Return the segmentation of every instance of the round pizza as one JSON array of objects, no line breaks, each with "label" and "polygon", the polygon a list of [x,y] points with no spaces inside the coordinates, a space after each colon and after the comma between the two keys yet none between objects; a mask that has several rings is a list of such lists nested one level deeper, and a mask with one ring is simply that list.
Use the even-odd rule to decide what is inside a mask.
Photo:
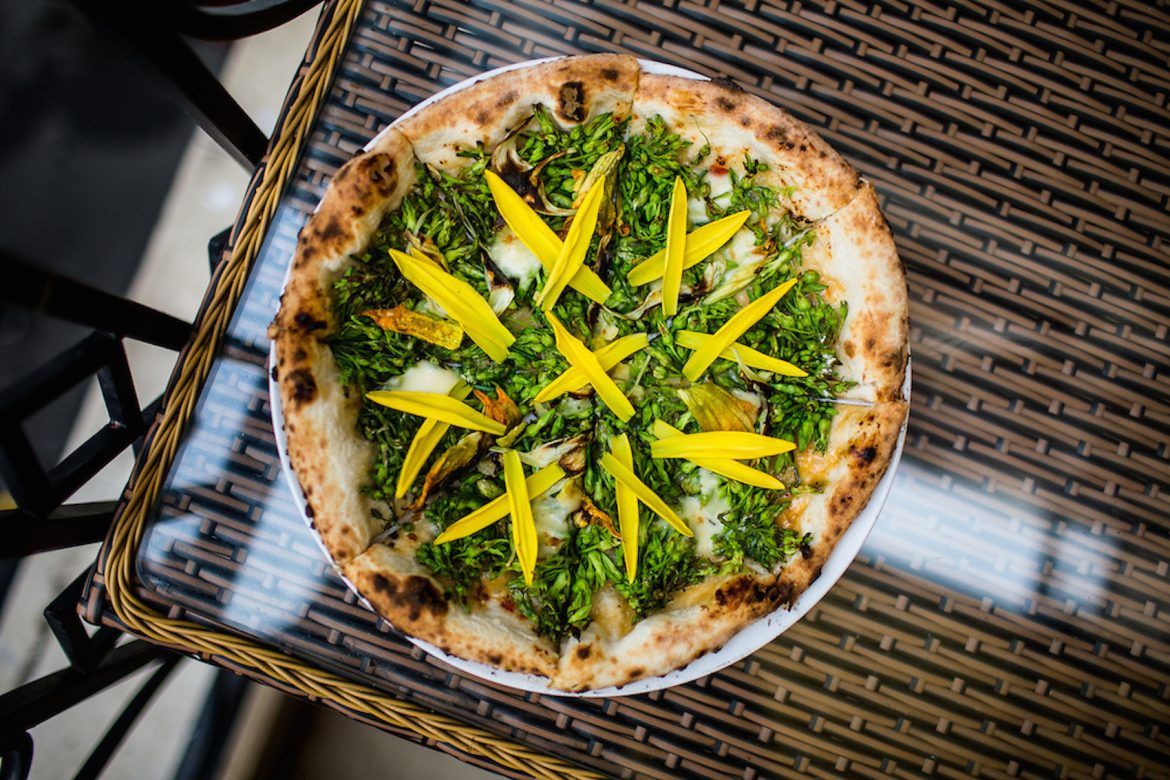
[{"label": "round pizza", "polygon": [[306,512],[346,580],[395,628],[461,658],[546,677],[551,688],[573,692],[621,685],[682,667],[765,615],[789,605],[809,586],[891,462],[906,412],[907,303],[904,273],[872,186],[806,125],[732,83],[647,72],[630,56],[592,55],[537,63],[484,78],[405,115],[339,170],[301,234],[278,315],[271,328],[289,460],[307,500]]}]

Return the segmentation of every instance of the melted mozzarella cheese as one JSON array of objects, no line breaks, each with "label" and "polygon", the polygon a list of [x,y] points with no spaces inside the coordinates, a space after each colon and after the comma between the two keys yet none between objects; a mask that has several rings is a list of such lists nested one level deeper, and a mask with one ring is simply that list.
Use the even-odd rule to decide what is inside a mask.
[{"label": "melted mozzarella cheese", "polygon": [[576,480],[568,480],[561,483],[560,487],[555,486],[531,501],[535,526],[542,551],[555,550],[556,544],[569,534],[571,516],[580,508],[582,496],[577,486]]},{"label": "melted mozzarella cheese", "polygon": [[593,408],[593,403],[591,397],[576,397],[567,395],[562,398],[557,405],[557,410],[559,415],[565,418],[575,418],[582,417],[590,413]]},{"label": "melted mozzarella cheese", "polygon": [[[731,191],[732,187],[730,172],[717,174],[708,169],[705,179],[710,188],[709,198],[717,203],[723,204],[719,199]],[[705,200],[688,199],[688,215],[692,223],[696,225],[710,221],[707,213]]]},{"label": "melted mozzarella cheese", "polygon": [[705,201],[697,199],[688,199],[688,217],[692,225],[699,225],[709,221],[707,214]]},{"label": "melted mozzarella cheese", "polygon": [[751,404],[758,415],[762,407],[763,400],[761,395],[757,393],[749,391],[737,389],[731,389],[730,391],[733,396],[740,400]]},{"label": "melted mozzarella cheese", "polygon": [[635,620],[635,616],[626,598],[622,596],[609,584],[594,593],[590,616],[596,631],[606,639],[611,641],[626,635],[632,630]]},{"label": "melted mozzarella cheese", "polygon": [[459,375],[452,371],[428,361],[423,360],[410,367],[401,375],[388,383],[389,389],[402,391],[427,392],[445,394],[451,390],[460,379]]},{"label": "melted mozzarella cheese", "polygon": [[725,194],[730,192],[732,188],[732,183],[730,171],[719,174],[714,173],[712,170],[708,170],[706,177],[706,181],[710,187],[710,198],[716,199]]},{"label": "melted mozzarella cheese", "polygon": [[521,453],[522,462],[534,469],[540,469],[559,461],[564,455],[581,446],[581,440],[573,438],[551,443],[546,443],[526,453]]},{"label": "melted mozzarella cheese", "polygon": [[681,508],[681,515],[695,535],[696,551],[700,556],[711,558],[715,556],[713,539],[723,527],[719,516],[730,510],[730,504],[719,489],[720,481],[718,476],[704,469],[700,469],[700,495],[684,497]]},{"label": "melted mozzarella cheese", "polygon": [[488,251],[490,259],[504,274],[526,286],[542,268],[539,260],[518,238],[510,228],[505,227],[496,236]]}]

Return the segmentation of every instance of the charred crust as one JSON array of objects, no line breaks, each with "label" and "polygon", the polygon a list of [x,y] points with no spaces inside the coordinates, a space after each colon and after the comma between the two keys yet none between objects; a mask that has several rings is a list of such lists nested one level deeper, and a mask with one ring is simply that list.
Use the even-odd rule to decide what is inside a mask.
[{"label": "charred crust", "polygon": [[339,188],[350,189],[354,195],[364,195],[365,183],[372,185],[373,193],[381,197],[387,197],[395,189],[398,180],[396,160],[389,155],[379,153],[358,158],[350,169],[342,171],[339,175]]},{"label": "charred crust", "polygon": [[751,126],[751,119],[748,115],[744,114],[739,119],[739,123],[742,127],[747,128]]},{"label": "charred crust", "polygon": [[591,645],[585,644],[577,646],[576,650],[576,655],[578,659],[584,660],[590,657],[592,648]]},{"label": "charred crust", "polygon": [[292,399],[296,402],[302,404],[313,401],[317,392],[316,382],[311,372],[306,369],[298,369],[293,371],[286,376],[286,383],[291,385]]},{"label": "charred crust", "polygon": [[881,364],[883,368],[899,367],[904,366],[907,360],[905,349],[898,349],[884,353]]},{"label": "charred crust", "polygon": [[417,575],[411,575],[407,579],[402,592],[402,601],[408,607],[410,620],[415,621],[425,612],[437,617],[444,615],[448,612],[448,604],[442,593],[429,578]]},{"label": "charred crust", "polygon": [[505,108],[513,103],[518,97],[518,93],[514,90],[508,90],[499,96],[496,101],[496,108],[501,109]]},{"label": "charred crust", "polygon": [[778,584],[774,582],[764,583],[750,577],[740,577],[717,589],[714,595],[716,603],[721,607],[735,607],[741,605],[752,607],[764,605],[778,605],[784,602],[789,596],[792,588],[787,584]]},{"label": "charred crust", "polygon": [[304,331],[309,333],[324,329],[328,325],[325,321],[318,319],[306,312],[298,312],[293,318],[295,323]]},{"label": "charred crust", "polygon": [[331,214],[323,225],[316,231],[318,236],[325,241],[332,241],[343,238],[346,234],[346,228],[336,214]]},{"label": "charred crust", "polygon": [[475,113],[474,118],[477,123],[482,125],[487,123],[491,116],[486,110],[480,110]]},{"label": "charred crust", "polygon": [[487,656],[487,660],[491,665],[498,666],[502,663],[503,659],[502,655],[498,653],[491,653]]},{"label": "charred crust", "polygon": [[275,382],[279,381],[278,370],[277,366],[274,365],[270,371],[271,380]]},{"label": "charred crust", "polygon": [[305,360],[308,356],[308,352],[304,349],[299,347],[293,351],[292,360],[295,362],[299,362]]},{"label": "charred crust", "polygon": [[600,74],[602,78],[608,81],[618,81],[620,74],[616,68],[609,67],[601,69]]},{"label": "charred crust", "polygon": [[788,129],[781,125],[774,125],[766,131],[765,135],[768,140],[779,143],[783,142],[787,139],[788,133]]},{"label": "charred crust", "polygon": [[564,119],[576,122],[584,121],[586,114],[586,94],[583,82],[579,81],[570,81],[562,84],[559,89],[558,94],[557,113]]},{"label": "charred crust", "polygon": [[737,107],[737,103],[725,96],[720,95],[716,99],[717,106],[722,110],[726,112],[733,112]]},{"label": "charred crust", "polygon": [[844,493],[835,496],[830,502],[829,507],[830,516],[837,516],[845,514],[853,504],[854,496],[850,493]]},{"label": "charred crust", "polygon": [[313,518],[315,513],[314,512],[312,505],[306,502],[304,512],[307,518]]},{"label": "charred crust", "polygon": [[398,582],[379,573],[374,573],[371,579],[371,584],[375,592],[383,595],[388,599],[406,608],[409,621],[418,621],[426,612],[435,617],[441,617],[448,612],[448,603],[440,591],[429,578],[417,575],[409,575],[400,588]]},{"label": "charred crust", "polygon": [[728,76],[719,76],[711,79],[711,83],[734,93],[742,93],[744,90],[740,85]]},{"label": "charred crust", "polygon": [[809,545],[807,542],[800,545],[800,553],[802,557],[806,560],[811,559],[813,553],[810,543]]},{"label": "charred crust", "polygon": [[[794,597],[794,589],[792,584],[786,581],[775,583],[772,589],[774,592],[774,599],[773,603],[777,606],[784,605],[790,605]],[[819,575],[819,566],[817,572]]]},{"label": "charred crust", "polygon": [[872,446],[868,446],[863,448],[853,447],[851,451],[855,459],[867,465],[873,461],[877,453],[876,447]]}]

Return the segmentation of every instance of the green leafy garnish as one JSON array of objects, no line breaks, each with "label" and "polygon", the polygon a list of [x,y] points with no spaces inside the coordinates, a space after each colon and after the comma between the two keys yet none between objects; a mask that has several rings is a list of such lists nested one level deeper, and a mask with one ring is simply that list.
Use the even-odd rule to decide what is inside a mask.
[{"label": "green leafy garnish", "polygon": [[[755,405],[755,411],[735,415],[739,428],[798,443],[798,450],[826,449],[835,408],[830,401],[850,387],[837,374],[836,344],[847,312],[845,304],[830,305],[817,272],[801,268],[803,251],[815,239],[814,227],[779,209],[787,194],[766,185],[768,167],[756,159],[713,160],[709,146],[695,147],[654,116],[635,134],[608,113],[567,129],[537,106],[529,124],[508,138],[509,170],[497,170],[561,240],[586,184],[610,188],[584,260],[614,291],[602,307],[568,286],[557,298],[551,314],[591,351],[628,334],[647,334],[650,340],[611,371],[613,380],[635,410],[624,423],[595,396],[567,393],[536,404],[539,391],[569,367],[532,299],[547,280],[544,271],[523,287],[494,267],[487,253],[504,222],[496,210],[483,171],[500,163],[481,147],[464,151],[464,168],[448,173],[419,164],[416,183],[399,207],[385,216],[368,245],[333,285],[333,306],[338,328],[328,339],[345,390],[358,399],[389,384],[423,359],[447,369],[492,398],[500,391],[519,407],[522,419],[484,445],[529,454],[563,440],[580,440],[573,478],[596,511],[617,519],[613,478],[598,464],[612,437],[628,436],[635,476],[670,507],[718,498],[727,503],[708,557],[688,538],[640,507],[636,578],[628,582],[620,539],[581,509],[538,561],[533,582],[526,586],[505,521],[445,544],[412,541],[416,559],[440,580],[451,598],[468,606],[506,589],[506,606],[531,620],[537,632],[556,642],[589,626],[596,592],[610,586],[625,598],[637,619],[659,610],[684,589],[711,575],[779,567],[807,550],[812,538],[784,525],[793,496],[819,487],[801,483],[793,452],[748,464],[783,479],[788,489],[763,490],[708,474],[684,458],[651,458],[654,421],[661,420],[688,434],[700,431],[682,370],[694,349],[677,343],[680,330],[712,335],[749,301],[792,279],[793,288],[736,342],[797,366],[808,376],[784,376],[721,358],[710,365],[701,379],[707,396]],[[515,338],[504,361],[494,362],[467,338],[454,350],[382,328],[362,312],[402,306],[439,318],[443,314],[404,279],[389,257],[390,248],[409,253],[412,248],[445,268],[496,305],[498,319]],[[630,287],[628,271],[664,248],[671,192],[679,178],[692,202],[687,228],[747,210],[735,253],[721,248],[683,271],[676,316],[666,317],[649,283]],[[357,429],[376,452],[365,491],[393,508],[395,480],[420,419],[367,402],[360,406]],[[504,481],[494,454],[452,473],[424,504],[423,517],[439,531],[504,492]],[[707,180],[711,170],[729,176],[728,188],[715,197]],[[435,449],[427,467],[466,431],[450,430]],[[387,522],[408,536],[416,515],[404,514]]]}]

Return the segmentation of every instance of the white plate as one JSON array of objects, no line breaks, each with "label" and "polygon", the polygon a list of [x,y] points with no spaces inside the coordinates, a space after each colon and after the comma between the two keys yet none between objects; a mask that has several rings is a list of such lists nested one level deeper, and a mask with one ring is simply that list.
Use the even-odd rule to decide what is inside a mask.
[{"label": "white plate", "polygon": [[[704,655],[687,665],[666,674],[637,681],[621,687],[610,687],[578,693],[571,693],[550,688],[546,677],[506,671],[450,655],[429,643],[407,636],[409,641],[463,673],[514,688],[549,695],[585,697],[606,697],[641,694],[685,683],[716,672],[744,658],[775,639],[807,613],[828,591],[853,561],[877,521],[893,482],[895,471],[901,456],[908,422],[908,417],[899,433],[894,454],[886,472],[877,485],[868,503],[841,537],[823,566],[820,575],[789,609],[779,609],[745,627],[718,650]],[[299,484],[288,461],[284,421],[278,386],[272,380],[270,371],[269,380],[274,431],[283,469],[297,504],[303,513],[306,504]],[[496,74],[555,59],[555,57],[517,63],[481,74],[447,88],[424,100],[382,131],[365,146],[366,150],[390,127],[434,101]],[[708,77],[679,67],[647,60],[638,60],[645,72],[702,80]],[[909,400],[911,381],[909,363],[902,398]],[[313,534],[327,558],[332,557],[314,528]],[[273,351],[270,356],[270,370],[275,359]],[[358,594],[363,604],[372,609],[367,601]],[[305,515],[305,522],[312,528],[311,520]],[[346,584],[357,593],[351,582]]]}]

